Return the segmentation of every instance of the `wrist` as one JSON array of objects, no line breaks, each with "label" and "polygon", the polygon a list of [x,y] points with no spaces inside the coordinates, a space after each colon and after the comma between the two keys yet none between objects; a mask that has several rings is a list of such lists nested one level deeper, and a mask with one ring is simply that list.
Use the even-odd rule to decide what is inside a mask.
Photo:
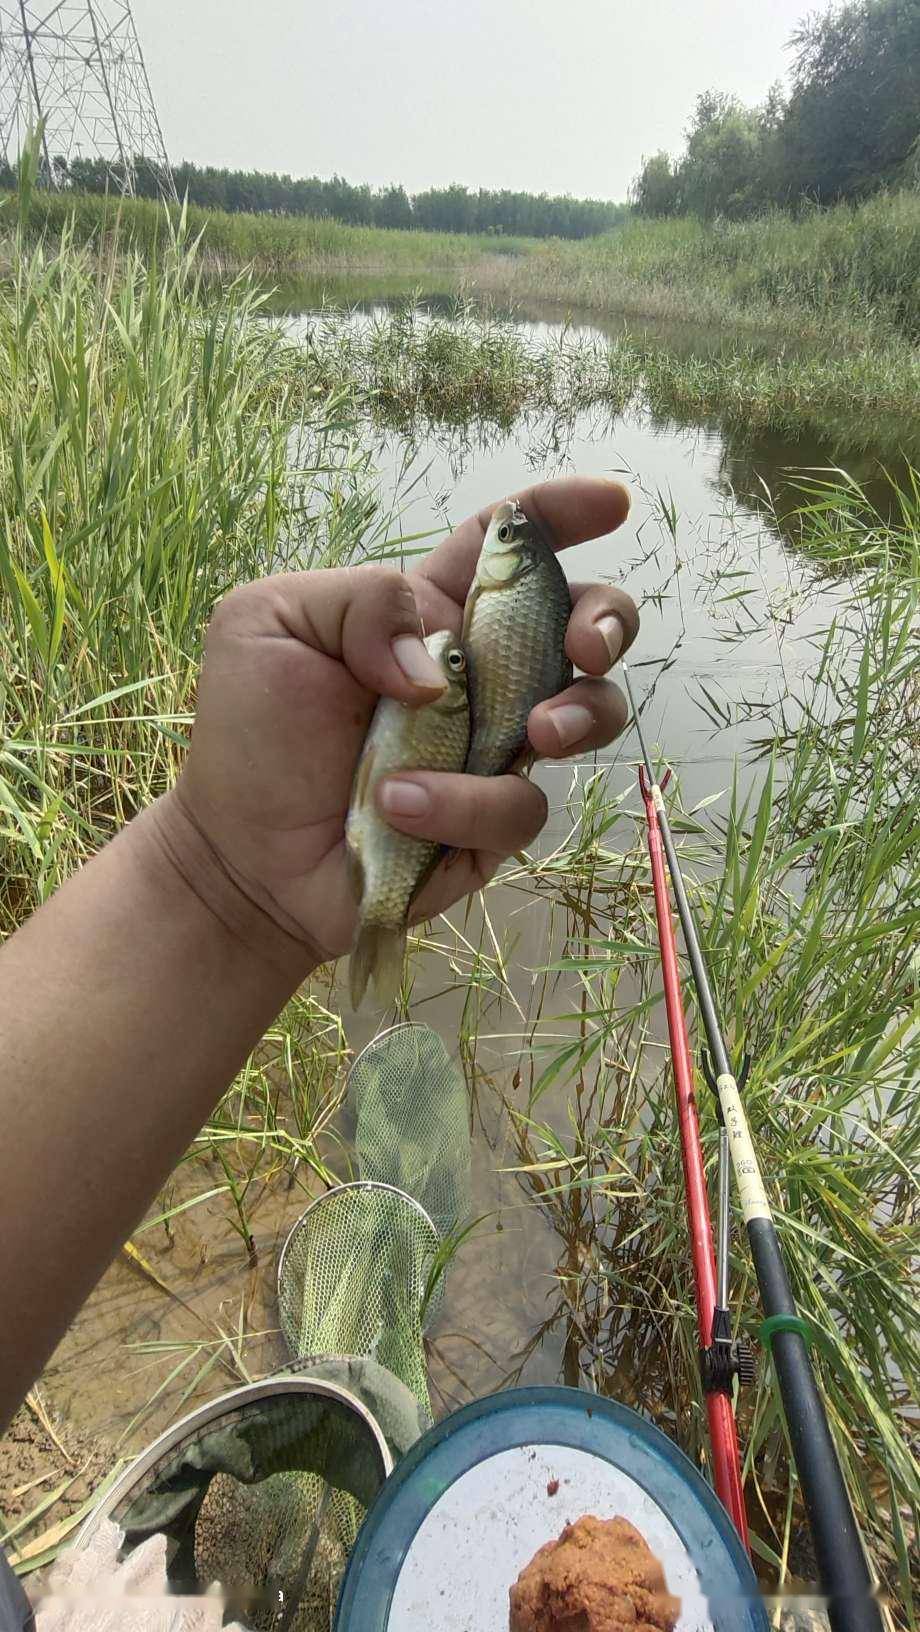
[{"label": "wrist", "polygon": [[308,938],[283,927],[239,882],[193,816],[175,788],[155,801],[133,825],[148,849],[152,863],[164,872],[178,889],[196,901],[235,946],[289,980],[292,992],[324,958]]}]

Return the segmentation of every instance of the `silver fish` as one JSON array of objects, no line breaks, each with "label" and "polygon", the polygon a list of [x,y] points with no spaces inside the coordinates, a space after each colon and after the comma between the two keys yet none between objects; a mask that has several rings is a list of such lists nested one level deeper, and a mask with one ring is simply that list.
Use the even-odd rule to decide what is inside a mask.
[{"label": "silver fish", "polygon": [[549,540],[515,503],[507,500],[496,507],[488,527],[465,608],[462,639],[468,660],[472,738],[466,772],[492,776],[509,770],[525,748],[527,719],[532,708],[570,685],[574,670],[563,649],[572,603],[567,581]]},{"label": "silver fish", "polygon": [[466,658],[458,639],[448,630],[427,637],[425,647],[443,671],[447,689],[435,700],[415,709],[389,698],[379,699],[357,767],[346,827],[348,858],[359,903],[357,935],[349,969],[352,1004],[358,1007],[372,977],[379,1002],[386,1005],[396,996],[402,976],[407,916],[413,898],[438,861],[439,845],[396,832],[375,809],[376,787],[384,776],[415,770],[463,771],[470,735]]}]

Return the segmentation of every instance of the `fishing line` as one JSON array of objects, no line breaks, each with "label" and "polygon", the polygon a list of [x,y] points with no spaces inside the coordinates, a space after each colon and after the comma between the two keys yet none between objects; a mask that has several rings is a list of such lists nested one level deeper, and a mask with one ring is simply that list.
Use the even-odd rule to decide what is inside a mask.
[{"label": "fishing line", "polygon": [[648,781],[649,800],[657,817],[714,1072],[715,1086],[764,1311],[768,1317],[785,1317],[772,1328],[770,1345],[793,1455],[801,1486],[833,1632],[882,1632],[883,1622],[868,1563],[821,1396],[798,1318],[758,1158],[721,1029],[709,975],[668,820],[662,788],[656,776],[643,733],[626,663],[623,672]]}]

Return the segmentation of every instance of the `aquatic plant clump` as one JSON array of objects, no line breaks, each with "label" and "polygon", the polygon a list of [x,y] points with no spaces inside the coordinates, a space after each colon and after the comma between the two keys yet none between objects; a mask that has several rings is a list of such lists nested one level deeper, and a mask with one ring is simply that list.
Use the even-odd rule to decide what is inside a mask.
[{"label": "aquatic plant clump", "polygon": [[666,340],[625,332],[614,341],[564,326],[542,337],[511,318],[483,312],[467,300],[458,300],[448,316],[423,311],[410,297],[390,311],[378,311],[366,320],[347,310],[330,308],[309,324],[307,339],[309,365],[325,388],[353,389],[356,383],[375,420],[390,428],[423,434],[428,425],[464,426],[479,421],[508,431],[518,420],[538,418],[546,423],[548,441],[581,412],[597,409],[613,417],[632,407],[649,412],[656,421],[713,425],[725,431],[771,432],[900,453],[920,443],[914,408],[920,397],[920,355],[902,340],[867,344],[830,356],[811,347],[788,351],[731,336],[714,350],[672,349]]}]

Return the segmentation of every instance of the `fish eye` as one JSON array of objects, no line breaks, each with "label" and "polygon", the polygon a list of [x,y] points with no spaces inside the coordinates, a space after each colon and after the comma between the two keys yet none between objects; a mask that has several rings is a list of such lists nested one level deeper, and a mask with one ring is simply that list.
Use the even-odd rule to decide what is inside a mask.
[{"label": "fish eye", "polygon": [[510,541],[513,537],[513,526],[509,523],[502,523],[497,530],[497,537],[500,542],[505,543]]},{"label": "fish eye", "polygon": [[448,665],[453,672],[458,673],[463,672],[466,666],[466,661],[463,653],[459,648],[454,648],[449,651],[447,655],[447,661]]}]

